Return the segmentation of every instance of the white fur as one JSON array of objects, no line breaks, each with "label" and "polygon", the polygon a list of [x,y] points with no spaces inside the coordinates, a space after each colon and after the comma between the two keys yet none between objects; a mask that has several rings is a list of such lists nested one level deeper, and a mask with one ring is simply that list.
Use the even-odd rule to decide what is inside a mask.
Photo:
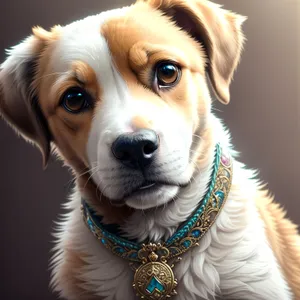
[{"label": "white fur", "polygon": [[[88,146],[87,150],[91,168],[95,170],[92,177],[95,182],[99,185],[104,195],[108,196],[113,201],[117,201],[124,198],[125,191],[124,186],[128,177],[135,185],[141,185],[143,181],[142,173],[137,170],[123,170],[121,164],[113,157],[111,149],[112,142],[121,134],[134,131],[134,126],[131,120],[136,116],[144,117],[146,119],[150,116],[153,123],[153,129],[160,135],[160,147],[155,162],[161,172],[160,180],[182,183],[186,183],[190,175],[190,170],[187,169],[189,156],[188,150],[192,142],[192,126],[187,124],[178,114],[167,105],[162,103],[161,107],[146,101],[132,97],[123,78],[119,75],[110,58],[108,47],[106,46],[108,53],[102,53],[107,65],[102,67],[101,70],[105,75],[99,76],[100,80],[100,84],[103,88],[102,103],[95,115],[89,137]],[[139,209],[145,209],[163,204],[176,195],[178,191],[178,186],[161,186],[160,190],[156,191],[150,196],[148,192],[146,198],[142,195],[135,197],[125,198],[125,201],[128,206]],[[148,179],[153,179],[156,175],[149,174]]]},{"label": "white fur", "polygon": [[[233,185],[239,188],[231,192],[221,213],[214,224],[201,241],[199,246],[187,252],[175,268],[175,273],[179,282],[177,295],[173,300],[187,300],[216,299],[216,295],[222,295],[220,299],[256,299],[268,300],[275,299],[285,300],[292,299],[285,281],[271,249],[268,244],[263,228],[263,224],[256,209],[254,198],[257,187],[256,182],[252,179],[253,173],[245,169],[243,165],[234,160]],[[70,212],[59,231],[58,255],[54,258],[56,266],[54,270],[53,283],[56,289],[70,299],[80,299],[65,287],[60,285],[60,268],[64,260],[64,245],[71,242],[74,249],[87,254],[86,261],[88,265],[83,269],[78,271],[78,276],[86,282],[85,287],[103,299],[126,300],[136,299],[131,285],[133,278],[133,272],[130,268],[128,262],[113,255],[96,240],[83,223],[80,211],[80,194],[76,190],[68,207]],[[136,212],[125,229],[129,236],[143,238],[150,233],[150,237],[157,241],[172,234],[180,222],[186,219],[204,193],[205,187],[209,180],[210,166],[204,172],[182,197],[178,197],[177,202],[160,209],[143,211],[145,213]],[[217,119],[213,118],[216,134],[216,140],[223,140],[223,146],[229,146],[229,142],[224,140],[226,133]]]},{"label": "white fur", "polygon": [[[189,156],[188,150],[192,142],[192,126],[188,124],[175,113],[168,105],[164,104],[160,107],[154,105],[141,99],[136,99],[131,96],[122,77],[119,75],[108,55],[106,55],[106,62],[111,64],[103,68],[105,76],[100,77],[100,84],[103,88],[102,103],[94,118],[89,138],[87,150],[91,168],[94,170],[92,178],[100,187],[104,195],[108,196],[113,201],[117,201],[124,198],[124,194],[126,191],[125,185],[129,178],[132,183],[138,186],[143,183],[142,173],[137,170],[123,170],[121,164],[113,157],[111,149],[112,142],[121,134],[134,131],[134,126],[131,120],[136,116],[144,117],[146,120],[149,115],[153,123],[153,129],[160,135],[160,147],[155,162],[161,172],[160,180],[167,181],[172,181],[178,183],[186,183],[190,175],[190,170],[187,169]],[[146,197],[141,195],[124,199],[128,206],[139,209],[145,209],[163,204],[176,195],[178,191],[178,186],[162,186],[150,196],[148,192]],[[149,174],[148,179],[155,179],[156,175]]]},{"label": "white fur", "polygon": [[[257,187],[252,172],[246,170],[243,165],[234,160],[233,183],[235,187],[230,193],[227,201],[219,217],[201,241],[200,246],[192,249],[182,256],[182,261],[175,266],[175,273],[179,283],[178,294],[173,300],[188,300],[215,299],[220,295],[221,299],[290,300],[291,295],[265,235],[263,225],[255,206],[254,197]],[[62,37],[57,43],[52,58],[54,72],[62,72],[62,77],[68,75],[72,60],[83,60],[95,70],[99,83],[104,89],[101,109],[97,113],[93,122],[88,145],[88,154],[91,166],[98,168],[92,177],[108,197],[117,198],[123,194],[118,186],[107,188],[115,178],[112,170],[109,176],[98,167],[108,170],[119,167],[112,158],[109,147],[118,134],[133,130],[131,120],[136,115],[141,115],[144,111],[154,117],[154,123],[162,138],[161,143],[164,153],[169,153],[169,161],[163,169],[165,173],[170,172],[179,181],[183,181],[191,175],[187,170],[188,150],[192,142],[191,135],[192,130],[170,107],[164,106],[159,110],[150,104],[146,104],[142,99],[133,99],[124,81],[113,65],[106,41],[100,34],[101,24],[106,20],[125,13],[126,8],[91,17],[64,27]],[[132,288],[133,273],[127,261],[113,255],[99,243],[84,225],[80,210],[81,193],[76,189],[66,207],[70,211],[64,216],[55,236],[58,240],[52,262],[53,267],[52,286],[66,299],[81,299],[80,295],[75,293],[76,289],[63,281],[62,269],[66,260],[65,248],[70,247],[75,251],[85,254],[84,259],[87,265],[76,272],[77,276],[83,283],[81,287],[106,300],[130,300],[137,299]],[[187,219],[204,195],[210,177],[213,160],[212,152],[208,163],[190,185],[181,191],[174,202],[152,209],[136,211],[123,228],[126,236],[137,238],[141,241],[148,237],[153,241],[164,240],[175,232],[179,224]],[[153,195],[153,200],[145,204],[142,199],[128,199],[127,204],[137,208],[148,208],[162,204],[178,192],[178,187],[172,189],[165,189]],[[228,135],[218,119],[211,117],[209,126],[214,126],[214,139],[235,154],[230,146]],[[18,48],[14,50],[17,55],[24,50]],[[6,63],[15,67],[12,60]],[[163,164],[163,154],[158,157]],[[56,84],[51,91],[55,92]],[[136,175],[131,171],[130,176]],[[175,166],[178,172],[174,173]]]},{"label": "white fur", "polygon": [[[103,90],[101,109],[96,112],[89,138],[87,149],[90,166],[94,170],[92,177],[105,194],[116,201],[124,195],[122,177],[131,176],[136,182],[141,181],[139,171],[124,172],[118,175],[115,170],[122,170],[111,154],[110,145],[120,133],[133,131],[132,118],[137,115],[146,117],[151,116],[155,130],[159,133],[161,142],[157,160],[165,180],[183,182],[191,176],[191,170],[188,165],[189,153],[193,138],[191,126],[166,104],[159,108],[141,99],[135,99],[130,93],[124,80],[114,66],[106,40],[100,34],[101,25],[108,19],[120,16],[126,13],[127,8],[102,13],[65,26],[60,39],[54,42],[53,51],[51,58],[52,72],[60,74],[50,93],[55,93],[61,82],[69,75],[70,65],[74,60],[82,60],[92,67]],[[175,266],[175,274],[179,283],[174,300],[203,300],[208,299],[269,300],[274,299],[287,300],[292,299],[289,289],[267,240],[264,230],[264,225],[255,206],[255,196],[258,186],[251,171],[234,158],[233,173],[233,187],[219,216],[211,228],[201,240],[199,246],[192,249],[182,256],[182,261]],[[76,187],[73,195],[65,207],[69,211],[62,218],[55,235],[57,242],[51,264],[53,268],[51,285],[63,298],[78,300],[82,299],[72,281],[66,279],[63,271],[68,255],[66,248],[81,254],[86,266],[74,270],[73,274],[81,283],[80,288],[84,289],[104,300],[134,300],[136,297],[132,287],[133,273],[127,261],[115,256],[99,243],[85,225],[80,212],[81,194]],[[127,205],[144,210],[136,210],[122,229],[125,236],[142,241],[148,237],[154,242],[163,241],[172,235],[181,223],[187,220],[205,194],[210,178],[213,161],[213,151],[208,160],[188,187],[179,189],[178,187],[164,187],[154,193],[146,203],[144,196],[126,199]],[[14,74],[14,80],[21,85],[24,70],[23,66],[33,54],[35,37],[31,37],[10,51],[10,56],[1,67],[8,74]],[[218,119],[209,113],[209,117],[200,126],[212,126],[214,135],[212,140],[219,143],[235,157],[236,153],[231,147],[228,134]],[[199,80],[208,101],[210,97],[203,78]],[[189,95],[196,102],[196,92],[191,89]],[[4,81],[5,88],[9,88],[12,83]],[[170,203],[163,205],[175,195],[176,199]]]}]

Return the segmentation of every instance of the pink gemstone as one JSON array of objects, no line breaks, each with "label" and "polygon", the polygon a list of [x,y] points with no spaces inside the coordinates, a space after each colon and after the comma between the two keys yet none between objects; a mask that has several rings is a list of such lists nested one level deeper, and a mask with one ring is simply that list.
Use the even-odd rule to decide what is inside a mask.
[{"label": "pink gemstone", "polygon": [[227,166],[230,164],[230,159],[226,156],[223,154],[221,158],[222,163]]}]

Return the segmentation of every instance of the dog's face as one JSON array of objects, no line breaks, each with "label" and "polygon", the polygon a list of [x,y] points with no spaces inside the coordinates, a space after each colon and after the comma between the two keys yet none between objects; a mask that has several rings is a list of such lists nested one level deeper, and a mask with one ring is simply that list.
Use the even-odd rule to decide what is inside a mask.
[{"label": "dog's face", "polygon": [[51,141],[63,159],[79,174],[88,168],[91,177],[103,195],[116,205],[124,203],[139,210],[163,204],[175,198],[181,187],[189,183],[197,167],[197,161],[209,139],[208,129],[211,101],[206,74],[208,75],[217,97],[224,103],[229,103],[229,85],[240,56],[243,40],[240,27],[244,19],[205,0],[159,0],[139,1],[132,6],[99,14],[63,27],[54,27],[50,33],[40,28],[34,28],[34,34],[11,51],[10,55],[2,66],[0,77],[1,90],[0,105],[2,115],[25,137],[37,144],[42,151],[46,163]]}]

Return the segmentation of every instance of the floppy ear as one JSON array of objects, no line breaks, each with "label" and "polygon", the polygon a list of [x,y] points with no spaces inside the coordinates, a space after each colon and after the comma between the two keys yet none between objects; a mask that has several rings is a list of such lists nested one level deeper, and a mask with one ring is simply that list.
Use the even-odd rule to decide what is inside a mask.
[{"label": "floppy ear", "polygon": [[45,41],[36,35],[32,35],[18,45],[12,48],[8,53],[8,57],[4,63],[0,66],[0,115],[22,136],[28,141],[33,142],[41,150],[43,157],[43,161],[44,167],[46,167],[50,152],[50,144],[51,136],[45,119],[40,108],[36,92],[32,84],[35,78],[38,59],[45,45]]},{"label": "floppy ear", "polygon": [[207,71],[211,82],[217,96],[220,101],[225,104],[229,104],[230,98],[229,87],[235,70],[239,62],[244,40],[244,37],[240,27],[247,18],[223,9],[218,5],[207,0],[143,0],[156,9],[160,10],[166,15],[170,17],[181,28],[190,34],[194,38],[204,46],[208,59]]}]

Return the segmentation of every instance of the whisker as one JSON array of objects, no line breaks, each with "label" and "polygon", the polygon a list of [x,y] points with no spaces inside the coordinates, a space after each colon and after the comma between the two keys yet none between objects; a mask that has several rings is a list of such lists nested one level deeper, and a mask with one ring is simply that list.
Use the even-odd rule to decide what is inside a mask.
[{"label": "whisker", "polygon": [[[96,187],[96,196],[99,200],[100,203],[102,201],[102,197],[104,193],[104,192],[108,186],[109,185],[104,186],[101,192],[100,187],[100,182],[99,182]],[[100,197],[98,196],[98,192],[100,192]]]},{"label": "whisker", "polygon": [[[90,171],[90,169],[88,169],[88,170],[82,173],[79,173],[78,176],[74,177],[68,181],[65,185],[67,186],[68,191],[68,193],[71,186],[72,185],[74,184],[76,180]],[[83,169],[86,170],[86,168]]]},{"label": "whisker", "polygon": [[86,181],[85,186],[84,184],[84,188],[86,188],[86,186],[91,178],[92,178],[92,176],[98,172],[98,166],[97,166],[92,169],[90,170],[94,170],[96,171],[92,172]]},{"label": "whisker", "polygon": [[212,107],[213,112],[214,111],[217,111],[222,113],[225,112],[215,107]]}]

